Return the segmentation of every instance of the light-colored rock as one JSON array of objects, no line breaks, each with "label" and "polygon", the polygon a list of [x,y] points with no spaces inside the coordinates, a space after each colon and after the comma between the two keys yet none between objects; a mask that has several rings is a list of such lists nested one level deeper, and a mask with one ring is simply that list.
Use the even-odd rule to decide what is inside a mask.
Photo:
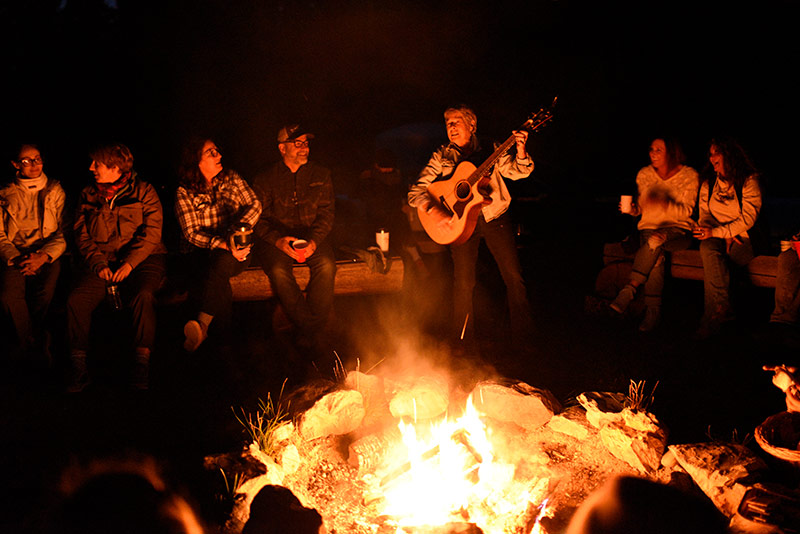
[{"label": "light-colored rock", "polygon": [[[655,471],[660,467],[662,457],[666,448],[667,434],[666,429],[662,428],[655,417],[644,412],[626,413],[631,411],[625,408],[618,421],[605,421],[599,431],[602,442],[612,455],[624,461],[641,472],[646,473]],[[625,421],[632,421],[634,425],[628,425]],[[649,430],[641,430],[645,427]]]},{"label": "light-colored rock", "polygon": [[553,416],[547,424],[552,430],[571,436],[581,441],[586,439],[597,430],[587,421],[586,412],[581,406],[570,406],[560,413]]},{"label": "light-colored rock", "polygon": [[425,420],[440,416],[446,412],[449,402],[449,386],[445,380],[430,376],[423,376],[392,382],[386,383],[389,400],[389,408],[392,416],[396,418],[407,418],[413,420]]},{"label": "light-colored rock", "polygon": [[297,471],[301,464],[301,460],[299,452],[297,448],[294,444],[289,444],[280,452],[280,464],[283,469],[285,474],[290,475]]},{"label": "light-colored rock", "polygon": [[694,481],[724,514],[730,517],[735,513],[742,498],[747,490],[767,467],[763,461],[757,457],[746,446],[730,443],[711,442],[707,443],[670,445],[669,450]]},{"label": "light-colored rock", "polygon": [[599,428],[607,421],[617,421],[621,418],[620,414],[624,407],[625,399],[625,395],[620,393],[606,392],[586,392],[578,395],[577,400],[586,411],[586,415],[587,419],[594,427]]},{"label": "light-colored rock", "polygon": [[485,381],[477,384],[472,393],[472,401],[476,409],[480,412],[499,421],[515,423],[528,430],[533,430],[547,423],[561,408],[559,403],[549,391],[538,389],[522,382],[518,382],[507,386],[496,382]]},{"label": "light-colored rock", "polygon": [[365,410],[365,415],[362,426],[371,426],[377,424],[391,416],[388,401],[385,394],[384,378],[375,375],[371,375],[355,371],[350,371],[345,380],[345,387],[362,393]]},{"label": "light-colored rock", "polygon": [[327,394],[319,400],[304,414],[299,426],[300,435],[306,440],[311,440],[331,435],[342,435],[351,432],[360,426],[365,416],[365,408],[363,402],[363,397],[360,392],[352,390],[340,390]]},{"label": "light-colored rock", "polygon": [[278,426],[273,432],[273,440],[277,443],[282,444],[288,441],[292,438],[295,428],[293,422],[287,421]]}]

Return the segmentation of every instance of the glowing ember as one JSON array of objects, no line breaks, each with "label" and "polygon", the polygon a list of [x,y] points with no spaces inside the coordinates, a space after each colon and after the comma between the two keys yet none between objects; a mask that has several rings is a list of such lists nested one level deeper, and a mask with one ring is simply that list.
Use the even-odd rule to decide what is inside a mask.
[{"label": "glowing ember", "polygon": [[381,515],[392,517],[401,533],[405,527],[465,522],[474,523],[486,533],[509,532],[510,522],[516,524],[520,518],[533,512],[544,513],[544,506],[540,506],[548,486],[548,479],[524,482],[515,480],[515,466],[498,460],[493,452],[487,429],[469,397],[464,415],[455,420],[448,419],[435,425],[399,424],[404,444],[390,455],[388,465],[381,470],[380,483],[383,494]]}]

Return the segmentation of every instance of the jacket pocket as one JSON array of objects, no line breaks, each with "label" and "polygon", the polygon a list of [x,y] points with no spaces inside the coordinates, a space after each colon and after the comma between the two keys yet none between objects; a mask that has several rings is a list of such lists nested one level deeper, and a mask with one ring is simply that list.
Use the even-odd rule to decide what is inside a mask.
[{"label": "jacket pocket", "polygon": [[120,237],[123,242],[126,242],[134,236],[143,222],[143,209],[140,203],[128,204],[130,205],[119,206],[119,227]]}]

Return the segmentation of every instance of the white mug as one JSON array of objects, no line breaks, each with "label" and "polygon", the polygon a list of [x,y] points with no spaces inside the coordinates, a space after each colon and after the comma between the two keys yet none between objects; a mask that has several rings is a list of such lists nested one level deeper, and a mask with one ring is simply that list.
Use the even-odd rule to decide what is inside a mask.
[{"label": "white mug", "polygon": [[630,195],[621,195],[620,200],[620,211],[623,213],[630,213],[632,210],[632,205],[633,197]]}]

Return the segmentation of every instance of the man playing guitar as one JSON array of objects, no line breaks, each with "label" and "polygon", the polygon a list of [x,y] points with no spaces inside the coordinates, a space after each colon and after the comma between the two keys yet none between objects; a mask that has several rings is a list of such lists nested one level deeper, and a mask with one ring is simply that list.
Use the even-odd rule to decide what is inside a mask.
[{"label": "man playing guitar", "polygon": [[[454,311],[452,332],[456,338],[463,339],[473,334],[474,316],[472,312],[473,291],[476,279],[476,265],[481,237],[485,240],[498,266],[507,290],[512,330],[515,337],[529,333],[531,320],[526,288],[516,250],[515,238],[509,209],[511,197],[503,178],[515,180],[529,177],[534,165],[526,150],[527,130],[514,131],[514,148],[504,153],[477,186],[482,197],[474,232],[469,228],[458,237],[449,240],[454,266]],[[457,165],[464,163],[472,168],[486,159],[491,150],[483,150],[476,135],[477,118],[473,110],[465,106],[446,109],[444,115],[447,135],[450,142],[435,151],[408,194],[409,205],[418,209],[422,216],[436,221],[435,225],[442,235],[459,223],[460,211],[434,199],[428,189],[432,183],[444,180],[457,173]]]}]

